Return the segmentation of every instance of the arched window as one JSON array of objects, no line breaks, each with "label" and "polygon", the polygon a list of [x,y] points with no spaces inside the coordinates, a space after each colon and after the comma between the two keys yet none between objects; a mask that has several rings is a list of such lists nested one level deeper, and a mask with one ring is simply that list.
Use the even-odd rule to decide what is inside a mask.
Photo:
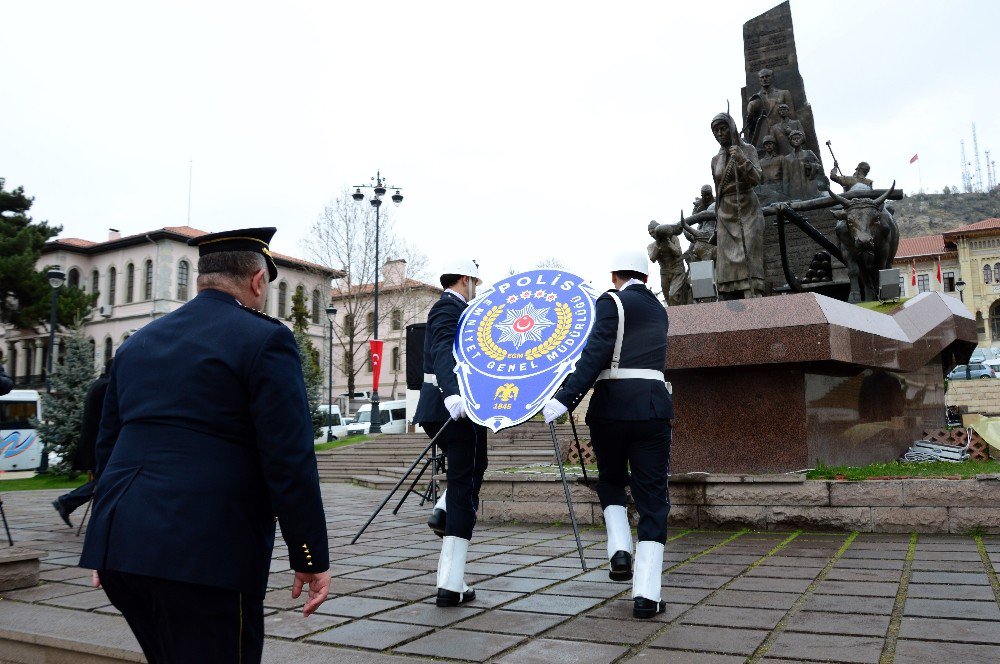
[{"label": "arched window", "polygon": [[994,343],[1000,339],[1000,299],[993,301],[989,311],[989,319],[991,339]]},{"label": "arched window", "polygon": [[346,314],[344,318],[343,326],[343,330],[344,334],[350,335],[354,329],[354,314]]},{"label": "arched window", "polygon": [[113,343],[111,337],[106,337],[104,344],[104,355],[103,359],[105,363],[112,357],[113,353]]},{"label": "arched window", "polygon": [[134,300],[134,266],[131,262],[126,265],[126,303],[132,303]]},{"label": "arched window", "polygon": [[401,365],[400,361],[401,359],[400,348],[396,346],[392,348],[391,363],[391,367],[392,371],[398,371],[401,369]]},{"label": "arched window", "polygon": [[108,291],[107,304],[112,306],[115,304],[116,296],[116,285],[117,273],[116,268],[112,266],[108,271]]},{"label": "arched window", "polygon": [[286,282],[281,282],[278,287],[277,317],[284,320],[287,316],[287,292],[288,290]]},{"label": "arched window", "polygon": [[993,276],[991,268],[989,264],[983,266],[983,280],[986,285],[992,283],[992,276]]},{"label": "arched window", "polygon": [[320,323],[320,295],[319,290],[313,290],[312,295],[312,322],[316,324]]},{"label": "arched window", "polygon": [[190,268],[189,263],[185,260],[181,260],[178,265],[177,272],[177,299],[183,301],[187,301],[189,297],[189,288]]},{"label": "arched window", "polygon": [[99,273],[97,270],[93,270],[91,274],[91,293],[95,294],[99,293]]},{"label": "arched window", "polygon": [[152,300],[153,282],[153,264],[151,260],[146,260],[144,268],[144,300]]},{"label": "arched window", "polygon": [[375,327],[375,317],[373,312],[369,312],[366,317],[367,330],[370,332],[373,332]]},{"label": "arched window", "polygon": [[996,263],[993,267],[994,278],[995,280],[1000,281],[1000,263]]},{"label": "arched window", "polygon": [[96,343],[95,339],[91,338],[89,339],[90,351],[90,355],[92,364],[96,364]]},{"label": "arched window", "polygon": [[72,287],[79,287],[80,276],[80,272],[76,267],[69,269],[68,278],[68,285]]},{"label": "arched window", "polygon": [[402,328],[403,317],[401,309],[393,309],[391,313],[391,329],[395,331],[401,330]]}]

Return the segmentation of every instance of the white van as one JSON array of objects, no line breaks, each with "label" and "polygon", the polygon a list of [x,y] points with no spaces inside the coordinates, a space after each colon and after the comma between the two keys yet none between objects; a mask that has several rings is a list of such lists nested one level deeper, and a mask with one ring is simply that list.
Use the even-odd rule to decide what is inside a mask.
[{"label": "white van", "polygon": [[[315,441],[316,444],[327,442],[328,432],[332,435],[332,440],[342,439],[348,435],[347,429],[347,425],[342,416],[339,405],[333,404],[325,404],[319,406],[319,410],[324,416],[324,421],[320,435]],[[329,426],[326,417],[329,413]]]},{"label": "white van", "polygon": [[[380,402],[379,406],[382,434],[406,433],[406,400],[393,400]],[[369,433],[371,414],[371,404],[365,404],[360,407],[353,422],[347,426],[349,435]]]},{"label": "white van", "polygon": [[34,470],[40,465],[42,448],[42,444],[38,437],[35,424],[41,417],[41,404],[39,393],[33,390],[14,390],[0,398],[0,471],[13,471]]}]

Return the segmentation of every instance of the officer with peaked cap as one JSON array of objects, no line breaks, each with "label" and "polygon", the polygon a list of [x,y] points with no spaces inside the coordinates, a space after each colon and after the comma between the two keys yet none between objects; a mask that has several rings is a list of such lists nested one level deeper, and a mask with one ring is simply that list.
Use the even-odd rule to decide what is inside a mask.
[{"label": "officer with peaked cap", "polygon": [[425,335],[423,369],[425,375],[413,421],[421,424],[428,436],[433,437],[447,425],[437,441],[445,454],[447,471],[447,490],[438,502],[428,524],[443,540],[437,571],[437,607],[455,606],[475,599],[475,592],[464,583],[464,573],[468,549],[476,521],[480,487],[488,464],[485,428],[470,421],[466,416],[464,400],[460,394],[453,348],[461,315],[475,295],[477,285],[481,283],[477,263],[466,259],[452,259],[441,267],[440,284],[445,290],[429,312]]},{"label": "officer with peaked cap", "polygon": [[278,274],[268,246],[275,228],[255,228],[204,235],[189,242],[199,248],[198,295],[179,309],[140,328],[118,351],[112,369],[96,444],[98,484],[80,565],[95,570],[95,579],[128,622],[149,662],[260,662],[263,643],[263,600],[268,581],[277,521],[288,549],[288,564],[294,572],[293,599],[308,585],[304,614],[312,614],[327,597],[330,581],[327,534],[303,375],[293,334],[283,323],[262,313],[270,283]]},{"label": "officer with peaked cap", "polygon": [[[664,307],[646,286],[649,269],[645,254],[629,250],[614,257],[611,278],[615,287],[597,299],[594,326],[574,371],[559,392],[542,409],[547,423],[576,407],[590,388],[594,388],[586,418],[599,470],[598,490],[607,529],[611,580],[633,580],[634,617],[648,618],[664,610],[661,594],[661,579],[669,509],[668,484],[669,457],[673,408],[663,377],[667,346],[668,317]],[[632,568],[632,536],[627,517],[625,488],[630,468],[632,494],[639,517],[634,575]]]}]

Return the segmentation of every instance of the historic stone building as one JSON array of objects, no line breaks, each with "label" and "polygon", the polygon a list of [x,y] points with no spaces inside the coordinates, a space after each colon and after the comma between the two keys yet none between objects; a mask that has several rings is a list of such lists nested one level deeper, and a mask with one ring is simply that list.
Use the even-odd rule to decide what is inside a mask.
[{"label": "historic stone building", "polygon": [[[198,250],[187,245],[188,240],[206,232],[186,226],[163,228],[124,237],[117,231],[111,231],[107,241],[99,242],[76,238],[60,238],[47,243],[37,264],[39,270],[58,265],[67,275],[67,282],[99,296],[95,308],[84,323],[84,333],[93,344],[95,369],[100,367],[130,335],[150,321],[178,308],[196,295]],[[290,318],[293,295],[297,289],[304,289],[310,314],[309,333],[325,364],[326,356],[326,308],[331,279],[341,275],[337,271],[289,256],[273,253],[279,277],[271,284],[266,313],[286,321]],[[5,368],[20,386],[37,387],[44,386],[48,347],[48,329],[46,325],[26,330],[7,329],[0,342]],[[60,357],[62,345],[57,336],[56,358]]]},{"label": "historic stone building", "polygon": [[[937,235],[901,239],[894,265],[901,270],[901,277],[906,298],[927,290],[939,291],[961,299],[976,318],[980,345],[1000,346],[1000,218],[990,218]],[[937,282],[938,260],[941,264],[942,280]],[[914,269],[916,274],[917,285],[911,284]]]},{"label": "historic stone building", "polygon": [[[379,285],[379,335],[384,342],[384,358],[380,374],[379,394],[382,401],[406,398],[406,326],[416,323],[425,323],[431,307],[440,296],[442,289],[437,286],[410,278],[406,275],[406,260],[389,260],[382,267],[382,280]],[[334,324],[333,347],[333,395],[336,403],[339,395],[346,395],[349,351],[349,337],[354,336],[355,356],[355,393],[370,393],[373,383],[373,373],[369,355],[368,342],[374,330],[373,284],[365,284],[361,286],[333,288],[331,300],[338,311]],[[355,323],[351,317],[362,319]]]}]

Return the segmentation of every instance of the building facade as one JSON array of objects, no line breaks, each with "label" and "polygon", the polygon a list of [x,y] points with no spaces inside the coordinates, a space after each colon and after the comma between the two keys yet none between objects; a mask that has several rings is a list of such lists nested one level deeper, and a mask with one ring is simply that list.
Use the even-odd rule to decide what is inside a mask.
[{"label": "building facade", "polygon": [[[927,290],[938,291],[960,299],[976,318],[980,346],[1000,347],[1000,219],[990,218],[937,235],[901,239],[893,266],[900,268],[905,298]],[[941,282],[937,280],[938,261],[941,265]]]},{"label": "building facade", "polygon": [[[113,230],[106,241],[98,242],[76,238],[60,238],[47,243],[37,264],[39,270],[58,265],[66,273],[68,284],[98,295],[97,303],[83,324],[83,332],[92,344],[95,370],[103,366],[129,336],[148,322],[177,309],[196,295],[198,249],[187,245],[188,240],[206,233],[187,226],[163,228],[125,237]],[[338,271],[285,255],[273,253],[279,276],[271,285],[265,313],[286,321],[290,318],[293,295],[298,288],[304,290],[309,316],[308,332],[318,352],[325,353],[325,308],[329,301],[331,278],[342,276]],[[28,330],[7,328],[0,344],[5,368],[19,386],[44,387],[48,348],[48,326]],[[62,345],[57,336],[56,361],[60,358]]]},{"label": "building facade", "polygon": [[[379,285],[379,337],[384,341],[382,366],[380,373],[379,395],[382,401],[406,398],[406,327],[415,323],[425,323],[431,306],[439,299],[442,289],[431,284],[409,278],[406,273],[406,260],[389,260],[382,267],[382,281]],[[368,344],[374,333],[374,289],[372,284],[348,287],[342,284],[332,291],[331,302],[338,310],[333,322],[333,400],[344,407],[348,400],[343,398],[348,392],[348,373],[354,373],[354,405],[369,395],[373,387],[373,371]]]}]

